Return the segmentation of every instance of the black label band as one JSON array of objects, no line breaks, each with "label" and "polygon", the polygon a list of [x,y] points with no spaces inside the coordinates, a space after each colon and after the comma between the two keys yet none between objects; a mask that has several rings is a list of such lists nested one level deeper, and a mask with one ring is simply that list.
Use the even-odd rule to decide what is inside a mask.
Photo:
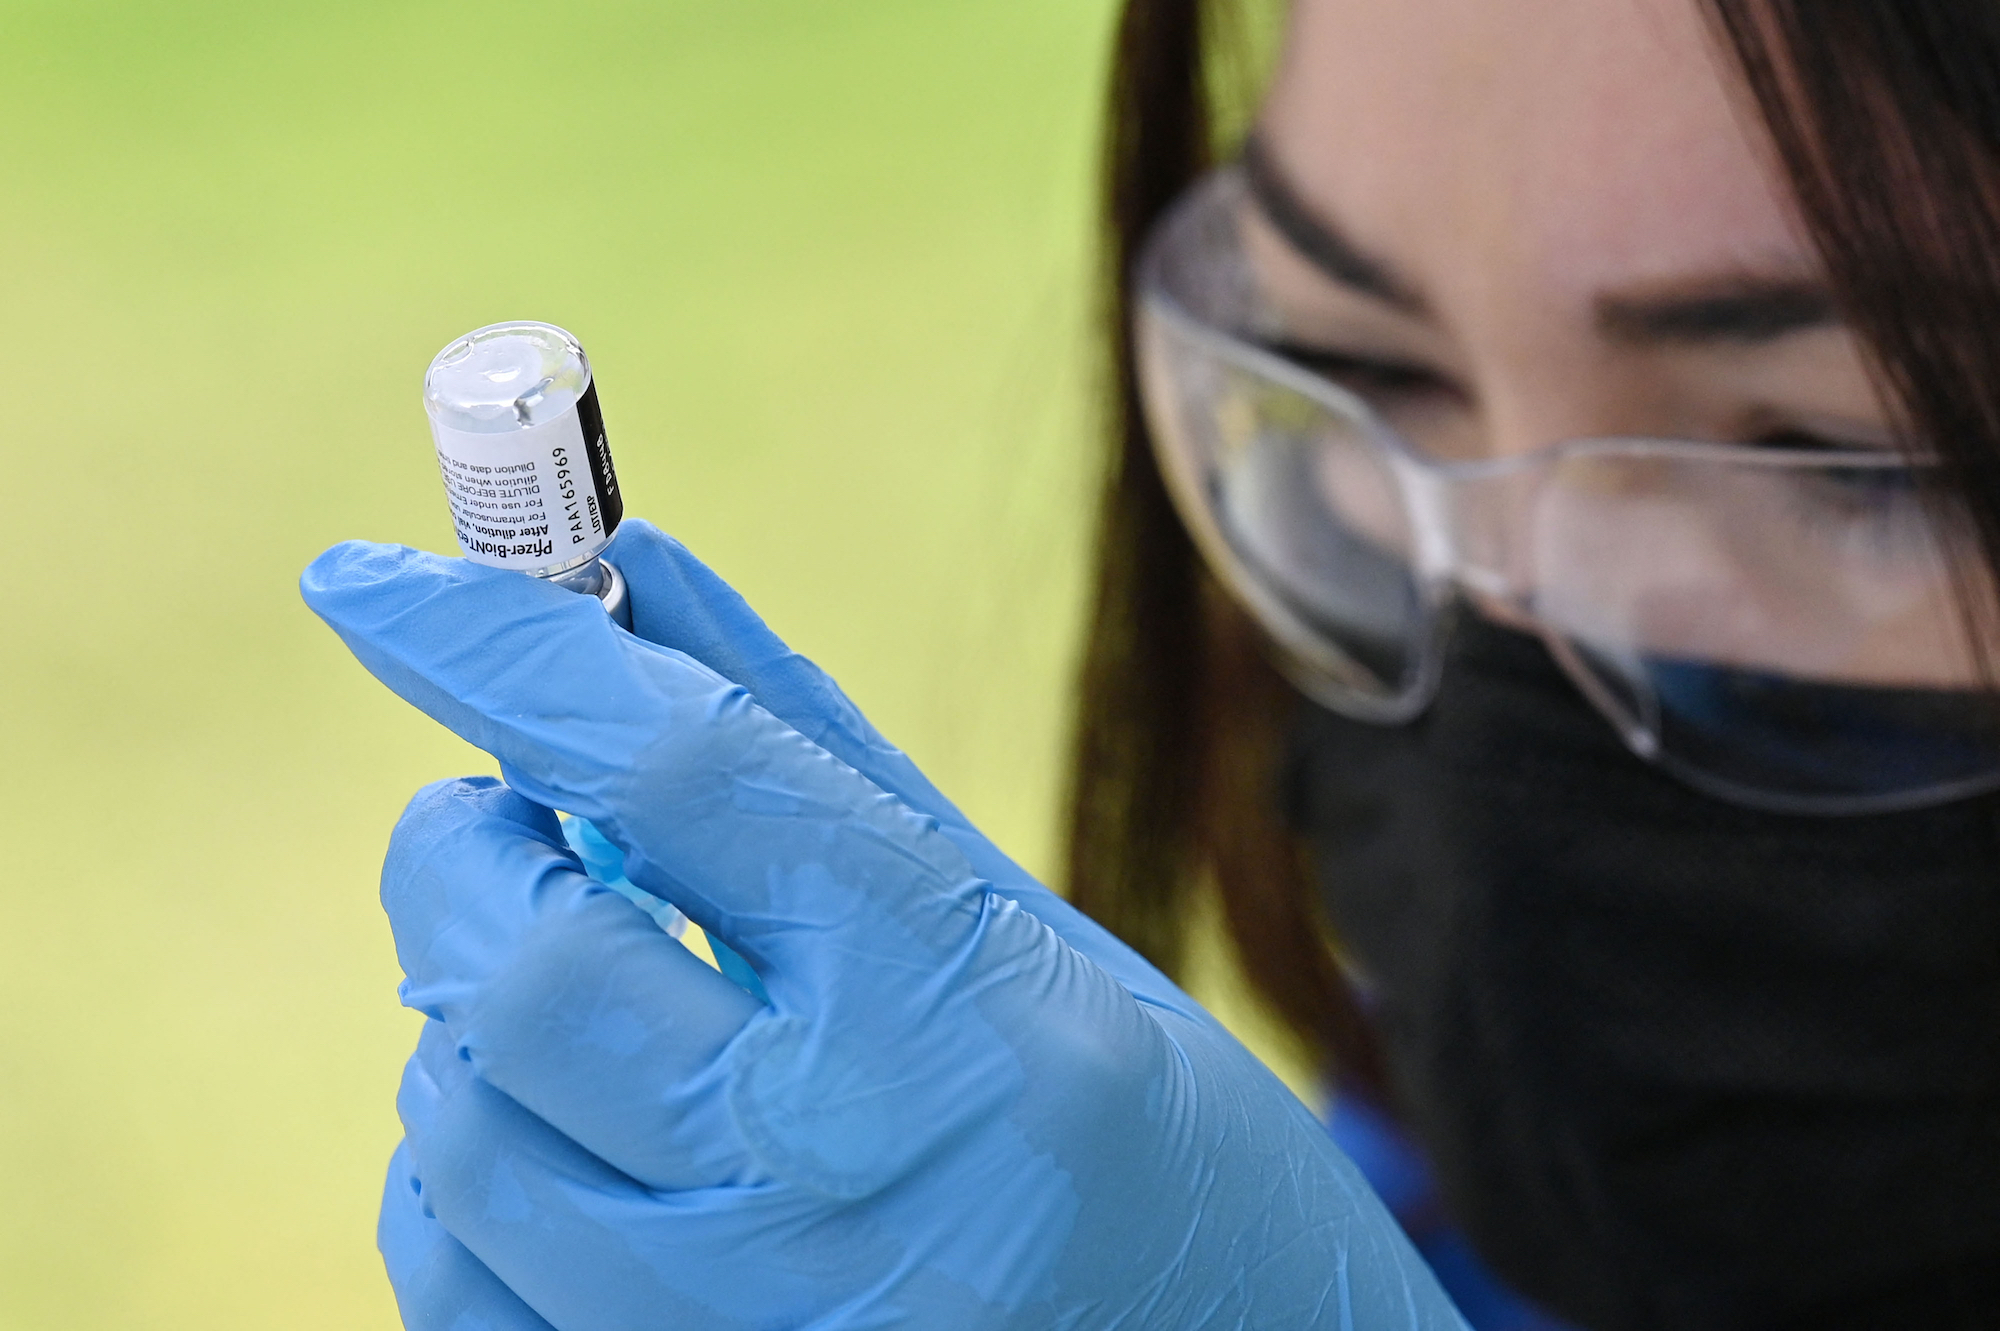
[{"label": "black label band", "polygon": [[594,376],[592,381],[576,404],[596,500],[597,515],[602,525],[603,536],[607,538],[615,532],[622,518],[623,510],[622,500],[605,432]]}]

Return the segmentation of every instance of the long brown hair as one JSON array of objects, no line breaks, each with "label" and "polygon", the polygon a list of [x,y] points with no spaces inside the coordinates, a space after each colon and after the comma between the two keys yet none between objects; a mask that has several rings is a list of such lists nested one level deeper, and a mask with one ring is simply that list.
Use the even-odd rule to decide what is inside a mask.
[{"label": "long brown hair", "polygon": [[1074,901],[1171,974],[1182,962],[1190,895],[1205,878],[1217,888],[1246,975],[1284,1019],[1351,1080],[1373,1083],[1379,1061],[1325,940],[1302,849],[1279,819],[1275,762],[1296,697],[1263,656],[1255,628],[1208,576],[1168,498],[1140,409],[1127,320],[1133,259],[1154,220],[1209,164],[1255,95],[1257,13],[1208,0],[1127,0],[1117,35],[1104,158],[1103,318],[1111,370],[1094,589],[1081,672],[1068,824],[1068,885]]},{"label": "long brown hair", "polygon": [[[1260,652],[1257,631],[1209,578],[1171,506],[1139,408],[1127,319],[1132,263],[1152,223],[1239,130],[1259,63],[1239,49],[1261,0],[1126,0],[1117,34],[1103,160],[1103,321],[1110,371],[1095,581],[1079,686],[1068,817],[1068,886],[1075,901],[1171,973],[1182,962],[1190,894],[1204,881],[1215,885],[1248,980],[1349,1085],[1380,1090],[1380,1055],[1333,958],[1302,849],[1280,819],[1275,774],[1295,696]],[[1970,508],[1990,568],[2000,568],[2000,7],[1989,0],[1703,0],[1764,121],[1844,313],[1870,352],[1887,396],[1942,459],[1948,488]]]},{"label": "long brown hair", "polygon": [[[1946,491],[1958,497],[1977,530],[1988,570],[2000,570],[2000,8],[1986,0],[1706,0],[1708,11],[1737,61],[1792,186],[1799,214],[1822,256],[1843,315],[1867,349],[1885,396],[1902,415],[1904,427],[1941,459]],[[1989,678],[1994,675],[1994,606],[1985,570],[1961,570],[1961,592]]]}]

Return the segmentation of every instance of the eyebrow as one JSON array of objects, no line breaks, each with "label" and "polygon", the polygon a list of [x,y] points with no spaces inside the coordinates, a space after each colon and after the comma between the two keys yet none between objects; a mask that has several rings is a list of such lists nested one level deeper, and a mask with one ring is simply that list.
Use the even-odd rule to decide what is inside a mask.
[{"label": "eyebrow", "polygon": [[[1636,346],[1672,345],[1759,344],[1842,322],[1835,299],[1823,281],[1736,275],[1670,287],[1648,295],[1603,295],[1595,301],[1595,320],[1600,333],[1613,341]],[[1410,315],[1424,316],[1430,311],[1417,287],[1385,261],[1367,253],[1303,200],[1278,167],[1258,134],[1252,131],[1243,144],[1240,160],[1251,196],[1266,219],[1293,249],[1334,281]]]},{"label": "eyebrow", "polygon": [[1245,139],[1240,158],[1250,192],[1260,211],[1291,247],[1333,280],[1413,316],[1427,313],[1427,305],[1415,287],[1384,262],[1368,255],[1307,205],[1276,166],[1258,135],[1253,132]]},{"label": "eyebrow", "polygon": [[1649,296],[1601,296],[1595,304],[1598,330],[1613,340],[1629,344],[1753,344],[1769,342],[1794,333],[1831,326],[1840,322],[1835,300],[1826,284],[1808,279],[1733,277]]}]

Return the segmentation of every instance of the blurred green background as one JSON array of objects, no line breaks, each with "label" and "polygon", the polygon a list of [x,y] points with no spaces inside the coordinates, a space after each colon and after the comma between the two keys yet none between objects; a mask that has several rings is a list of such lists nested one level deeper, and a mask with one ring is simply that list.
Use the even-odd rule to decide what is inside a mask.
[{"label": "blurred green background", "polygon": [[[1060,744],[1088,518],[1090,169],[1111,9],[1108,0],[733,0],[249,3],[245,0],[0,0],[0,293],[16,364],[0,438],[11,574],[0,585],[0,656],[6,868],[0,882],[0,1328],[363,1328],[396,1322],[372,1243],[379,1175],[397,1131],[390,1099],[416,1023],[393,999],[398,974],[374,895],[381,848],[402,802],[423,781],[492,765],[375,686],[296,599],[296,573],[321,547],[351,535],[453,549],[417,388],[428,358],[457,332],[506,317],[548,318],[578,332],[594,358],[629,507],[684,537],[855,696],[1000,842],[1038,871],[1051,869]],[[1206,961],[1203,984],[1229,1007],[1228,977]]]}]

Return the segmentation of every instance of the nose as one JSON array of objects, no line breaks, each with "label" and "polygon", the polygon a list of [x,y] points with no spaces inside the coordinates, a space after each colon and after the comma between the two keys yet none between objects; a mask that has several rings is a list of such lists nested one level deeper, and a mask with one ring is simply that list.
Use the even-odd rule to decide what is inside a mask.
[{"label": "nose", "polygon": [[1540,470],[1523,455],[1519,458],[1498,457],[1445,464],[1405,461],[1403,483],[1411,511],[1413,556],[1420,576],[1432,582],[1451,582],[1483,608],[1520,608],[1528,593],[1526,562],[1531,536],[1531,508]]},{"label": "nose", "polygon": [[1519,457],[1539,453],[1567,440],[1659,433],[1659,421],[1649,419],[1654,392],[1600,357],[1557,354],[1553,349],[1534,366],[1483,373],[1475,389],[1472,408],[1481,456],[1490,459]]}]

